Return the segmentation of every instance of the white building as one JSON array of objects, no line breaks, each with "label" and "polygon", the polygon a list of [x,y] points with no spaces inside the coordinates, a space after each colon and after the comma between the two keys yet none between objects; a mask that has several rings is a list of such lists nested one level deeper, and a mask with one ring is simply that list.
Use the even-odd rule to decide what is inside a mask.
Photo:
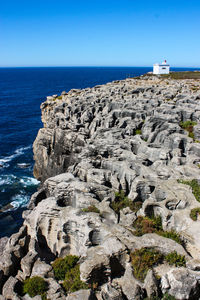
[{"label": "white building", "polygon": [[162,61],[162,64],[154,64],[153,67],[153,74],[169,74],[170,70],[170,66],[171,65],[167,64],[166,59],[163,63]]}]

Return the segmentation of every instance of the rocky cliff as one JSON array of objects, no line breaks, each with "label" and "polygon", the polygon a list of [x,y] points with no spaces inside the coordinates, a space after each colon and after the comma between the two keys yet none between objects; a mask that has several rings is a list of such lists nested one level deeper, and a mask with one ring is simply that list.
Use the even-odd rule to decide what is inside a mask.
[{"label": "rocky cliff", "polygon": [[[28,209],[24,213],[24,224],[20,231],[9,238],[1,240],[0,254],[0,288],[2,295],[0,299],[30,299],[21,292],[21,285],[27,277],[42,276],[48,284],[46,299],[96,299],[100,300],[169,299],[200,299],[200,236],[199,232],[200,192],[200,80],[176,80],[159,78],[152,76],[145,76],[137,79],[128,79],[81,90],[74,90],[50,97],[41,105],[43,126],[39,131],[33,147],[35,161],[34,174],[42,183],[40,190],[32,196]],[[82,289],[73,293],[67,293],[63,288],[63,282],[55,279],[55,273],[52,269],[52,262],[58,257],[65,257],[70,254],[79,257],[80,279],[88,285],[88,290]],[[42,299],[39,295],[33,299]]]}]

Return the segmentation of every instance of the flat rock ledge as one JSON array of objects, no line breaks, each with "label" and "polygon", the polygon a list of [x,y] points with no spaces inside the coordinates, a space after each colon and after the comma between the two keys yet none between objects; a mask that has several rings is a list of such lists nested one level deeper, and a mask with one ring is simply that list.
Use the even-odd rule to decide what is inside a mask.
[{"label": "flat rock ledge", "polygon": [[[27,210],[23,212],[24,222],[18,233],[0,240],[0,299],[24,300],[33,299],[37,300],[42,299],[39,295],[32,298],[20,292],[23,281],[29,277],[42,276],[48,283],[47,299],[108,300],[116,300],[162,299],[166,294],[179,300],[190,299],[200,299],[200,220],[193,221],[190,216],[191,210],[200,206],[190,186],[181,182],[195,180],[200,184],[200,80],[176,80],[144,76],[137,79],[128,79],[81,90],[73,90],[49,97],[41,106],[43,126],[39,131],[33,146],[35,163],[34,176],[41,181],[41,188],[32,196]],[[79,256],[81,280],[89,284],[92,289],[81,290],[66,295],[61,283],[55,280],[51,263],[58,257],[64,257],[70,254]],[[143,282],[135,277],[130,254],[142,248],[153,249],[165,255],[174,251],[185,257],[186,263],[185,267],[180,267],[163,262],[149,269]],[[153,216],[161,216],[163,230],[168,231],[176,231],[184,242],[182,245],[173,240],[154,233],[147,233],[141,236],[135,236],[133,223],[138,217]],[[141,206],[136,212],[127,207],[116,213],[110,205],[115,199],[115,193],[121,190],[133,202],[140,202]],[[193,125],[185,129],[182,124],[188,121]],[[86,212],[90,206],[97,208],[96,212]]]}]

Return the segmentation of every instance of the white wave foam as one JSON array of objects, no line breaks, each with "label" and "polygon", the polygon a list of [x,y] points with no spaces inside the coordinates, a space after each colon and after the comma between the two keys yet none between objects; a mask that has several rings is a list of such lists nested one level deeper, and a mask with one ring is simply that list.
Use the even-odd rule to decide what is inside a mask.
[{"label": "white wave foam", "polygon": [[12,197],[12,202],[10,202],[10,204],[13,208],[9,210],[15,210],[21,207],[24,208],[22,207],[26,207],[29,201],[30,197],[28,195],[22,194],[18,194]]},{"label": "white wave foam", "polygon": [[29,177],[25,176],[20,179],[20,183],[24,184],[22,185],[25,186],[38,185],[40,182],[36,179],[32,177]]},{"label": "white wave foam", "polygon": [[17,183],[22,185],[23,187],[39,185],[38,184],[41,182],[36,179],[32,177],[24,176],[20,178],[17,177],[11,174],[9,175],[4,175],[0,176],[0,186],[5,185],[12,185],[13,183]]},{"label": "white wave foam", "polygon": [[3,175],[1,176],[0,177],[0,186],[3,185],[9,185],[13,183],[16,179],[17,177],[13,175]]},{"label": "white wave foam", "polygon": [[9,156],[4,157],[0,159],[0,165],[3,167],[9,166],[8,165],[7,163],[11,161],[15,158],[19,156],[24,154],[24,150],[25,151],[31,148],[33,146],[31,145],[30,145],[26,147],[21,147],[16,149],[13,154],[12,154]]}]

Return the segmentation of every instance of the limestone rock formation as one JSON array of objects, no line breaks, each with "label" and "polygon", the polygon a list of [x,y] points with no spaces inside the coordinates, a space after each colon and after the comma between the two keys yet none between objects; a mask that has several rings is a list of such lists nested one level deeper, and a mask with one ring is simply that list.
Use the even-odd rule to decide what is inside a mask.
[{"label": "limestone rock formation", "polygon": [[[27,209],[23,214],[24,223],[20,231],[9,238],[0,241],[0,292],[5,299],[29,299],[29,295],[23,295],[21,291],[23,282],[27,277],[42,276],[48,284],[47,299],[95,299],[102,300],[143,299],[153,297],[160,299],[167,293],[177,299],[198,299],[200,295],[200,262],[200,241],[198,212],[195,221],[190,217],[191,210],[200,208],[198,184],[200,183],[200,145],[199,141],[200,113],[200,89],[192,89],[193,80],[172,80],[145,76],[138,79],[128,79],[82,90],[74,90],[50,97],[41,105],[43,126],[39,131],[33,147],[35,161],[34,174],[42,183],[41,187],[32,197]],[[56,280],[52,268],[52,262],[58,257],[64,257],[70,254],[78,256],[80,267],[80,279],[88,285],[88,290],[81,289],[67,294],[63,288],[63,282]],[[132,259],[136,250],[145,249],[159,253],[161,259],[147,270],[142,281],[139,267],[134,266]],[[139,218],[144,221],[143,233],[138,234],[135,225]],[[160,220],[159,229],[152,228],[155,224],[156,220]],[[172,254],[173,263],[165,258]],[[197,79],[194,84],[200,87],[200,83]]]}]

